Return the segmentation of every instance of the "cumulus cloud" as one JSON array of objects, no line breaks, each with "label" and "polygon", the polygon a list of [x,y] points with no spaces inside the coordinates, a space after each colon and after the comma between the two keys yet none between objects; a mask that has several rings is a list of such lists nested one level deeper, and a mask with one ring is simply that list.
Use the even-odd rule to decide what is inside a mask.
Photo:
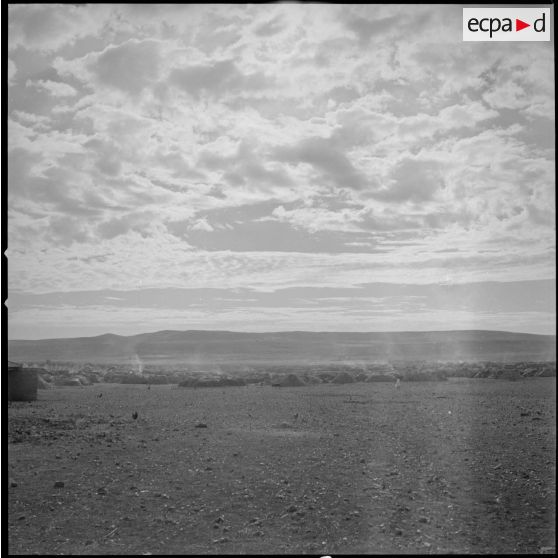
[{"label": "cumulus cloud", "polygon": [[[29,293],[80,291],[85,281],[97,290],[211,286],[216,289],[249,289],[271,293],[283,288],[340,288],[371,280],[414,284],[492,280],[514,282],[534,276],[551,279],[555,274],[554,115],[553,50],[547,43],[474,44],[461,42],[461,8],[454,6],[339,5],[278,3],[271,8],[254,5],[23,5],[9,5],[8,62],[8,230],[10,246],[9,286]],[[347,297],[332,298],[315,319],[336,307],[361,324]],[[245,309],[233,318],[256,324],[259,317]],[[196,313],[197,324],[210,319]],[[287,314],[275,318],[288,324]]]},{"label": "cumulus cloud", "polygon": [[404,158],[395,165],[390,176],[390,182],[386,188],[375,192],[374,197],[385,201],[396,202],[413,201],[418,203],[431,200],[439,189],[444,187],[443,177],[440,171],[439,165],[434,161],[426,161],[409,158]]},{"label": "cumulus cloud", "polygon": [[107,48],[98,57],[96,61],[91,63],[89,67],[102,83],[133,94],[137,94],[148,85],[156,81],[159,73],[160,61],[157,42],[148,40],[142,41],[131,40],[120,45]]},{"label": "cumulus cloud", "polygon": [[35,82],[28,80],[26,84],[28,86],[34,86],[45,90],[55,97],[71,97],[77,95],[76,89],[70,85],[62,82],[56,82],[49,80],[39,80]]},{"label": "cumulus cloud", "polygon": [[346,154],[333,143],[329,138],[317,137],[309,137],[292,146],[281,146],[275,149],[274,156],[276,160],[294,165],[306,163],[312,166],[320,175],[321,179],[336,186],[357,189],[361,189],[368,185],[370,180],[356,169]]},{"label": "cumulus cloud", "polygon": [[271,86],[274,81],[262,72],[244,73],[239,70],[233,60],[227,59],[204,65],[200,64],[181,68],[175,68],[170,74],[169,79],[170,83],[197,98],[203,94],[210,96],[219,96],[225,94],[256,90]]}]

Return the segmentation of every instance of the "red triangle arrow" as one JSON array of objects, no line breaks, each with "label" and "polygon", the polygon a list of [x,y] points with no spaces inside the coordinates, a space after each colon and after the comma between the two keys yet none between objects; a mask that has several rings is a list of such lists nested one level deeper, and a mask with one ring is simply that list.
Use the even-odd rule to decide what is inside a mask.
[{"label": "red triangle arrow", "polygon": [[525,28],[530,26],[531,25],[521,20],[516,18],[516,31],[519,31]]}]

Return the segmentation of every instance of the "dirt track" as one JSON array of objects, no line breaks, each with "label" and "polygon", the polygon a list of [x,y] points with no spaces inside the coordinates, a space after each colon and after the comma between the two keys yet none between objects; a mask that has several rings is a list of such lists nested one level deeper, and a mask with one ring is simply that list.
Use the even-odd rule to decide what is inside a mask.
[{"label": "dirt track", "polygon": [[[391,384],[316,385],[298,388],[248,387],[190,389],[173,386],[98,385],[81,388],[60,388],[39,392],[39,402],[9,404],[9,456],[10,482],[8,513],[10,554],[46,553],[50,554],[403,553],[536,553],[554,550],[556,378],[539,378],[514,381],[482,379],[404,384],[398,390]],[[63,481],[64,487],[54,488],[55,481]]]}]

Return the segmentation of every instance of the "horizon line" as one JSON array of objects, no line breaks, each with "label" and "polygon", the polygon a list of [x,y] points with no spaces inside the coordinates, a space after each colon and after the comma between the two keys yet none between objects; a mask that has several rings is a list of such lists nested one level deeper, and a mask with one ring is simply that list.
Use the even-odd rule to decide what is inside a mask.
[{"label": "horizon line", "polygon": [[356,331],[308,330],[295,329],[291,330],[259,331],[233,330],[209,329],[188,329],[184,330],[176,329],[165,329],[161,330],[142,332],[126,335],[122,335],[109,332],[95,335],[70,337],[56,337],[29,339],[17,338],[7,338],[7,342],[14,341],[46,341],[80,339],[93,339],[105,336],[109,336],[127,338],[143,335],[162,333],[189,333],[193,332],[204,333],[233,333],[259,335],[289,333],[337,334],[399,334],[422,333],[442,333],[473,332],[480,333],[484,332],[499,333],[504,333],[548,337],[556,337],[556,333],[532,333],[521,331],[515,331],[495,329],[459,329],[437,330],[401,330],[397,331],[381,330]]}]

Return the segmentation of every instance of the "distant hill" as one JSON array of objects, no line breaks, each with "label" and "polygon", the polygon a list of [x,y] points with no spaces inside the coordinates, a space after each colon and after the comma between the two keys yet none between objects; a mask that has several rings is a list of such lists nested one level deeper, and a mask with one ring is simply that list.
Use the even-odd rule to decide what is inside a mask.
[{"label": "distant hill", "polygon": [[548,361],[556,359],[556,336],[492,331],[379,332],[370,333],[336,332],[311,332],[303,331],[260,333],[191,330],[187,331],[163,331],[127,336],[109,334],[93,337],[35,340],[13,340],[8,342],[8,358],[18,362],[42,361],[107,362],[119,362],[137,358],[144,362],[225,363],[345,362],[358,361],[379,362],[392,361],[495,361],[508,362],[531,361]]}]

